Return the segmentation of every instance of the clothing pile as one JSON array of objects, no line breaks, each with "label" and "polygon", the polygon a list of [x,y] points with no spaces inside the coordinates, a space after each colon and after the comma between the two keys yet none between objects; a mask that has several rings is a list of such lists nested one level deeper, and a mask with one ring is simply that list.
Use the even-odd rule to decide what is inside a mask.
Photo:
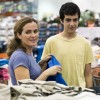
[{"label": "clothing pile", "polygon": [[68,86],[61,84],[57,83],[54,81],[34,81],[30,79],[24,79],[26,80],[22,80],[18,81],[18,85],[12,86],[2,86],[1,84],[0,89],[1,87],[0,92],[0,98],[2,97],[2,99],[0,99],[0,100],[51,100],[51,99],[54,100],[100,100],[100,95],[96,95],[94,90],[85,88],[78,87]]}]

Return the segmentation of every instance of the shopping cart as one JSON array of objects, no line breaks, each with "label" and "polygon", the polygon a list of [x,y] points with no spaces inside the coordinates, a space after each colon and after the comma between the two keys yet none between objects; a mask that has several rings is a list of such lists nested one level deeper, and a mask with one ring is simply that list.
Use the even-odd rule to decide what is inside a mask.
[{"label": "shopping cart", "polygon": [[92,68],[93,81],[94,86],[100,86],[100,66],[99,66]]}]

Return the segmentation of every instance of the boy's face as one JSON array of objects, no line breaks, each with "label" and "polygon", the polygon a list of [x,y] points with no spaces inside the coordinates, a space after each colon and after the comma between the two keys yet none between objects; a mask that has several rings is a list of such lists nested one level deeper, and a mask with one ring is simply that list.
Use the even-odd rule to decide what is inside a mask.
[{"label": "boy's face", "polygon": [[76,15],[65,15],[63,22],[60,23],[62,23],[64,27],[64,31],[67,33],[73,34],[73,32],[74,34],[78,26],[79,19],[78,18],[78,14],[74,14]]}]

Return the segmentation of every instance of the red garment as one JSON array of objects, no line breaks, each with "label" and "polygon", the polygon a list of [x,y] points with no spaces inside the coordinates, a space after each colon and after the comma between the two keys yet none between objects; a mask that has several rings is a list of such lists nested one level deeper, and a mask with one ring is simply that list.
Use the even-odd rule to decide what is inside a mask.
[{"label": "red garment", "polygon": [[0,68],[0,80],[8,80],[9,78],[9,72],[7,68]]}]

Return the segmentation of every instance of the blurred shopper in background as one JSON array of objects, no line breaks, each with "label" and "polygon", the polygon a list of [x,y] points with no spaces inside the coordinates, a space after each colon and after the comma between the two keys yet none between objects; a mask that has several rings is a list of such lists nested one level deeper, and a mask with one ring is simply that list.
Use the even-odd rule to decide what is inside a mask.
[{"label": "blurred shopper in background", "polygon": [[[32,51],[33,47],[37,45],[39,32],[38,22],[34,19],[29,17],[25,17],[16,22],[15,26],[14,27],[14,37],[9,44],[7,49],[7,53],[9,57],[9,68],[12,84],[15,85],[17,84],[17,80],[27,79],[40,80],[45,80],[49,77],[48,76],[56,75],[56,74],[61,72],[61,67],[55,66],[46,70],[42,72],[41,68],[42,67],[46,66],[47,62],[50,58],[50,56],[48,56],[39,62],[39,64],[38,64],[33,56],[33,52]],[[40,63],[41,67],[39,66]]]},{"label": "blurred shopper in background", "polygon": [[43,59],[46,55],[50,54],[54,55],[61,64],[62,68],[62,75],[64,79],[68,84],[70,86],[75,86],[88,87],[86,88],[92,87],[92,78],[91,67],[91,63],[93,60],[93,56],[90,42],[83,37],[79,35],[76,33],[76,29],[77,29],[80,17],[80,9],[75,3],[69,2],[62,5],[59,12],[60,16],[60,20],[63,25],[63,31],[61,33],[51,37],[47,39],[43,52],[42,57]]}]

